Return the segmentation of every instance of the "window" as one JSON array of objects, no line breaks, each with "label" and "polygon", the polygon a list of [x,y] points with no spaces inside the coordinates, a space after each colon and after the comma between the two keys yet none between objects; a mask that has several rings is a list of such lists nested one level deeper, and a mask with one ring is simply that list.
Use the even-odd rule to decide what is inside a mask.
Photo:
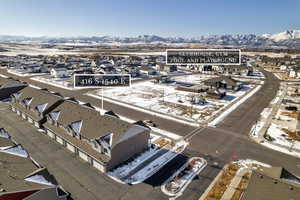
[{"label": "window", "polygon": [[25,105],[29,106],[32,101],[33,98],[25,98],[23,101]]},{"label": "window", "polygon": [[102,139],[107,145],[111,146],[112,144],[112,140],[113,134],[112,133],[105,136],[102,137]]},{"label": "window", "polygon": [[18,92],[14,94],[14,99],[18,100],[20,97],[22,93],[20,92]]},{"label": "window", "polygon": [[97,150],[98,146],[96,142],[92,143],[94,144],[94,148],[96,148]]},{"label": "window", "polygon": [[59,117],[60,113],[60,111],[55,111],[57,112],[52,112],[49,114],[51,118],[55,121],[57,121]]},{"label": "window", "polygon": [[71,127],[75,133],[79,134],[82,126],[82,121],[83,120],[71,123]]},{"label": "window", "polygon": [[45,104],[41,104],[36,106],[36,110],[40,113],[44,113],[43,112],[45,109],[47,105],[47,103]]}]

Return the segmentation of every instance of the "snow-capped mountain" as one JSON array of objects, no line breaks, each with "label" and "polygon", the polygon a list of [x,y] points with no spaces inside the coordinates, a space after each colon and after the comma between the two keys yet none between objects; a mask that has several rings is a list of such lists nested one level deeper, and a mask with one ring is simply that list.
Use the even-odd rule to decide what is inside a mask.
[{"label": "snow-capped mountain", "polygon": [[213,45],[220,45],[243,46],[254,46],[252,47],[262,46],[266,47],[271,46],[279,46],[300,49],[300,30],[288,30],[282,33],[272,34],[264,34],[260,35],[252,34],[240,34],[234,35],[230,34],[220,35],[216,35],[202,36],[193,38],[171,37],[162,37],[155,35],[142,35],[135,37],[126,37],[104,36],[82,37],[36,37],[14,36],[0,36],[0,42],[22,42],[26,41],[39,42],[44,42],[54,44],[69,43],[82,43],[86,44],[91,43],[95,44],[108,43],[123,43],[127,44],[134,43],[193,43]]},{"label": "snow-capped mountain", "polygon": [[269,39],[271,39],[277,42],[279,41],[286,40],[296,39],[300,39],[300,30],[287,30],[287,31],[276,34],[263,34],[262,37]]}]

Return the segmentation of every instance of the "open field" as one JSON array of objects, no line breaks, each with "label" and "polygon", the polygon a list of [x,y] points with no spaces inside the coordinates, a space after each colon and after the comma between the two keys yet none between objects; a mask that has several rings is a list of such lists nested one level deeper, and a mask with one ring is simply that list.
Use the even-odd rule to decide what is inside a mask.
[{"label": "open field", "polygon": [[[204,122],[214,116],[220,110],[249,91],[254,85],[245,85],[240,91],[234,92],[227,92],[227,95],[222,99],[206,99],[205,104],[192,104],[191,99],[196,95],[202,95],[184,91],[175,90],[179,83],[163,84],[157,84],[149,81],[134,84],[129,88],[115,88],[104,90],[104,96],[108,99],[125,103],[156,112],[163,113],[174,117],[178,117],[187,120],[197,122]],[[195,83],[198,80],[203,80],[208,78],[210,76],[204,75],[189,75],[186,81]],[[101,91],[97,90],[92,92],[92,94],[101,97]],[[185,79],[181,77],[180,80]]]}]

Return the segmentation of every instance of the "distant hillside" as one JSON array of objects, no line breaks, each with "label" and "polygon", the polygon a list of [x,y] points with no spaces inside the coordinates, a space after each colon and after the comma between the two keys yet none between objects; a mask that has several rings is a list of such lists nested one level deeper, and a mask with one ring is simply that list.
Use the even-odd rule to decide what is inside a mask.
[{"label": "distant hillside", "polygon": [[300,30],[287,30],[287,31],[275,34],[264,34],[260,35],[250,34],[242,34],[234,35],[230,34],[222,35],[218,35],[202,36],[195,38],[169,37],[162,37],[154,35],[143,35],[135,37],[120,37],[104,36],[82,37],[36,37],[16,36],[12,36],[4,35],[0,36],[0,42],[39,42],[55,44],[58,43],[62,44],[63,43],[91,43],[95,44],[106,43],[193,43],[213,45],[229,45],[236,46],[271,47],[271,46],[278,47],[284,47],[300,49]]}]

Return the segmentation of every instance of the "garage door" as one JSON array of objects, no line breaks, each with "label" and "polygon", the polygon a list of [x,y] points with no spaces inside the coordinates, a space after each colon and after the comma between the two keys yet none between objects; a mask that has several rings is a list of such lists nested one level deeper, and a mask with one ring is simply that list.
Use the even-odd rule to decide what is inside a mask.
[{"label": "garage door", "polygon": [[25,119],[27,118],[26,114],[22,113],[22,118]]},{"label": "garage door", "polygon": [[87,154],[86,154],[83,152],[79,150],[78,153],[80,158],[88,162],[88,158]]},{"label": "garage door", "polygon": [[55,136],[54,133],[49,130],[47,130],[47,135],[52,138],[56,137]]},{"label": "garage door", "polygon": [[33,119],[29,117],[28,118],[28,122],[33,123]]},{"label": "garage door", "polygon": [[62,138],[58,136],[56,136],[56,141],[61,144],[63,145],[64,143]]},{"label": "garage door", "polygon": [[34,125],[39,128],[40,127],[38,122],[34,121]]},{"label": "garage door", "polygon": [[72,144],[68,143],[66,143],[67,149],[71,151],[71,152],[75,152],[75,148]]},{"label": "garage door", "polygon": [[105,172],[104,168],[105,167],[98,162],[99,161],[93,160],[93,161],[93,167],[94,167],[102,172]]}]

